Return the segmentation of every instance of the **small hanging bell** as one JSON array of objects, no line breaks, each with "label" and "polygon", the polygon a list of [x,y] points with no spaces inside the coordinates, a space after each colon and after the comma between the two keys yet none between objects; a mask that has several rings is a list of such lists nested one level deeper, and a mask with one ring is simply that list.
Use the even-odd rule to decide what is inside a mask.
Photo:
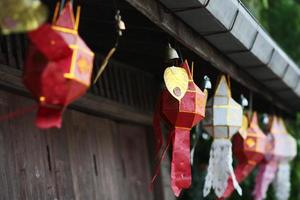
[{"label": "small hanging bell", "polygon": [[241,104],[243,108],[248,106],[249,104],[247,98],[244,98],[246,97],[242,94],[241,93],[240,100],[240,104]]},{"label": "small hanging bell", "polygon": [[268,125],[270,120],[269,121],[269,117],[266,113],[262,115],[262,122],[264,125]]},{"label": "small hanging bell", "polygon": [[209,77],[205,75],[204,78],[204,80],[203,85],[204,89],[211,89],[212,87],[212,85]]},{"label": "small hanging bell", "polygon": [[176,50],[173,48],[172,47],[169,42],[166,49],[165,57],[165,61],[167,62],[171,60],[178,59],[179,59],[179,56]]},{"label": "small hanging bell", "polygon": [[120,14],[120,10],[117,10],[115,17],[116,23],[117,32],[119,36],[122,36],[124,30],[126,30],[126,26],[124,21],[123,21],[121,16]]}]

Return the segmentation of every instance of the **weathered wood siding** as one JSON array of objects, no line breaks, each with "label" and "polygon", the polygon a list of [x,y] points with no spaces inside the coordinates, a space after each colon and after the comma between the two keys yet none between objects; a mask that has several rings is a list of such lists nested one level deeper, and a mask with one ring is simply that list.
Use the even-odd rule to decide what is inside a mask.
[{"label": "weathered wood siding", "polygon": [[[148,144],[152,137],[147,128],[142,126],[118,122],[82,113],[72,110],[67,110],[64,115],[63,126],[60,130],[41,131],[34,127],[34,121],[35,113],[28,113],[13,119],[0,122],[0,200],[42,200],[46,199],[57,200],[140,200],[164,199],[159,196],[154,197],[155,193],[148,192],[148,186],[151,176],[149,148]],[[27,98],[19,96],[0,90],[0,116],[34,104],[35,102]]]}]

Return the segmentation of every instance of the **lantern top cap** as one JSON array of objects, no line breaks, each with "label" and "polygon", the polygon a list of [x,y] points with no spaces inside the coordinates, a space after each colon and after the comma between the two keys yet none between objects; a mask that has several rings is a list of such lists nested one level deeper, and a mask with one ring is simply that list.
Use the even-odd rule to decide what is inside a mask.
[{"label": "lantern top cap", "polygon": [[[76,19],[73,12],[73,6],[71,2],[69,0],[64,7],[60,14],[58,14],[59,12],[59,4],[57,4],[54,15],[53,20],[53,25],[77,31],[78,29],[80,14],[80,7],[78,6],[76,15]],[[60,16],[57,16],[58,15]]]},{"label": "lantern top cap", "polygon": [[251,122],[250,125],[251,127],[256,126],[258,126],[258,121],[257,112],[254,112],[252,116]]},{"label": "lantern top cap", "polygon": [[225,75],[222,75],[215,91],[215,96],[224,96],[231,97],[231,92],[230,87]]},{"label": "lantern top cap", "polygon": [[282,118],[281,117],[273,116],[272,119],[270,129],[270,133],[275,134],[288,134],[288,132],[284,122]]},{"label": "lantern top cap", "polygon": [[281,133],[288,134],[288,132],[284,121],[281,117],[278,119],[278,123]]}]

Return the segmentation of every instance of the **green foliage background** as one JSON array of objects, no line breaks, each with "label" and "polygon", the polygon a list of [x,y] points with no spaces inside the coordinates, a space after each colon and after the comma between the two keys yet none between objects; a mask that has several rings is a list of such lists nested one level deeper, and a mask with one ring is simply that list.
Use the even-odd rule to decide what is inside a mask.
[{"label": "green foliage background", "polygon": [[[241,0],[251,12],[281,47],[299,64],[300,62],[300,0]],[[183,192],[183,193],[179,199],[186,200],[199,200],[203,199],[212,200],[216,200],[216,196],[212,195],[206,198],[203,198],[202,192],[204,180],[206,174],[205,167],[207,164],[211,140],[205,140],[200,136],[195,152],[193,171],[193,183],[191,189]],[[300,184],[300,152],[296,159],[291,163],[292,167],[291,178],[292,188],[290,200],[300,200],[300,192],[299,188]],[[252,193],[255,184],[254,182],[256,171],[254,171],[248,179],[241,185],[243,189],[243,197],[239,197],[236,193],[229,199],[233,200],[253,200]],[[288,123],[288,130],[295,138],[299,138],[300,134],[300,112],[297,116],[296,120],[293,120]],[[273,189],[271,186],[268,192],[267,200],[275,200]],[[298,139],[298,150],[300,146],[300,139]],[[192,133],[197,135],[196,130]]]}]

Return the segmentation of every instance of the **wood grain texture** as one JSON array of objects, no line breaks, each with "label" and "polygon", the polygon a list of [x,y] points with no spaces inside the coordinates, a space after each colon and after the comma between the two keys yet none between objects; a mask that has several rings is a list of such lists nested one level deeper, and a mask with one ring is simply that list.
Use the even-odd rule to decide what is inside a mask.
[{"label": "wood grain texture", "polygon": [[[148,192],[148,186],[151,176],[151,170],[148,138],[149,134],[148,128],[130,123],[122,123],[71,110],[66,110],[63,120],[63,125],[61,129],[53,129],[44,131],[37,129],[34,125],[35,112],[28,113],[9,120],[1,121],[0,128],[0,200],[102,200],[163,200],[159,197],[155,197],[155,193]],[[19,109],[30,106],[36,102],[31,99],[0,90],[0,116]]]}]

